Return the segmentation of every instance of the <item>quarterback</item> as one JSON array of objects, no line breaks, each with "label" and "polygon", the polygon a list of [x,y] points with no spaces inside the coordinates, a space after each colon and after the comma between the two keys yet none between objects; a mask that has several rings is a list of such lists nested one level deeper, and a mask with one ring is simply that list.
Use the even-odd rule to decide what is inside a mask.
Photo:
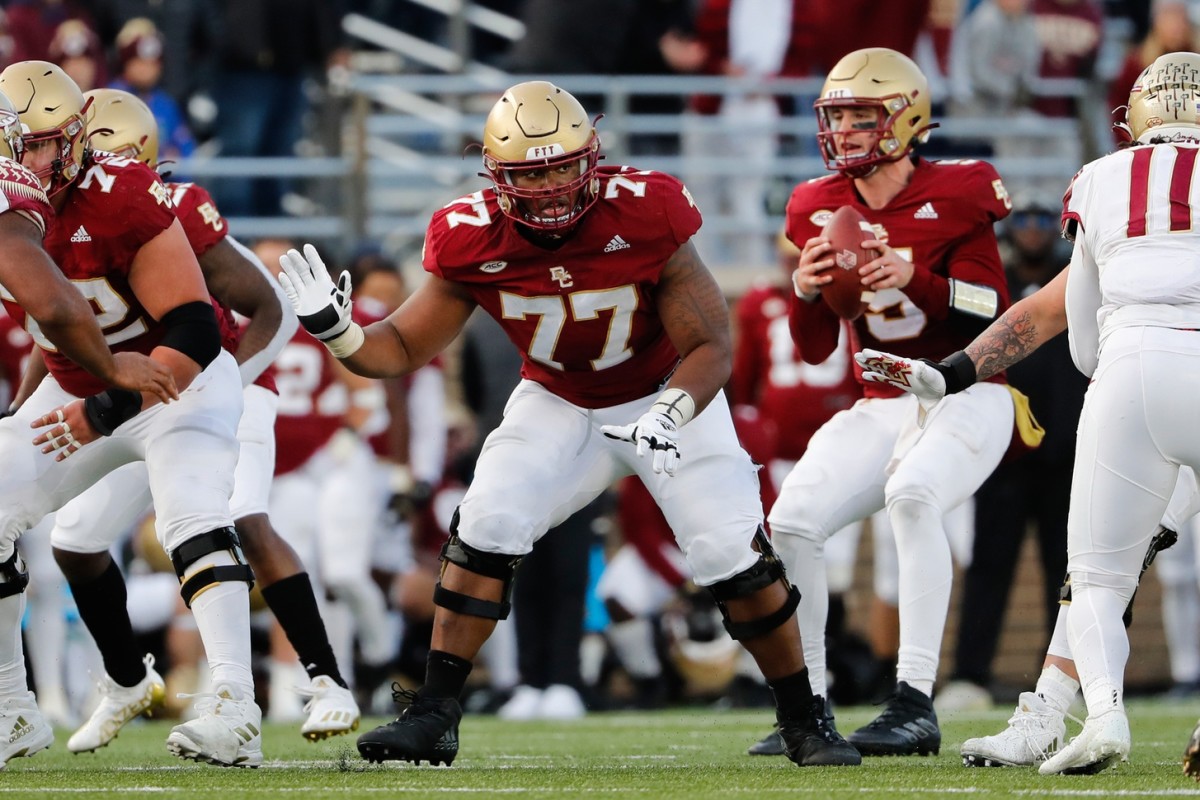
[{"label": "quarterback", "polygon": [[585,110],[569,93],[544,81],[514,85],[494,104],[484,128],[483,159],[493,185],[456,200],[434,214],[426,235],[423,266],[432,276],[388,318],[363,329],[350,319],[350,280],[344,271],[335,285],[314,247],[281,258],[281,279],[303,325],[354,372],[379,377],[406,375],[431,360],[460,332],[477,305],[494,317],[523,355],[522,380],[509,399],[503,422],[487,439],[443,552],[432,646],[422,689],[396,693],[410,703],[397,720],[359,737],[359,752],[367,758],[451,763],[458,752],[459,696],[479,648],[508,612],[516,567],[538,539],[624,475],[638,474],[671,524],[696,583],[712,591],[731,635],[752,653],[776,697],[780,729],[791,759],[800,765],[858,764],[861,758],[829,725],[809,686],[794,611],[799,598],[764,534],[755,465],[737,443],[729,409],[720,391],[731,371],[728,307],[691,241],[702,217],[682,183],[658,172],[598,166],[600,141]]},{"label": "quarterback", "polygon": [[[1068,562],[1072,600],[1066,615],[1067,639],[1089,715],[1080,734],[1038,767],[1043,774],[1096,772],[1128,757],[1132,740],[1123,701],[1123,673],[1130,649],[1122,618],[1136,587],[1151,540],[1173,494],[1182,468],[1200,466],[1200,433],[1196,429],[1191,401],[1200,391],[1200,283],[1192,196],[1199,181],[1194,168],[1200,143],[1200,53],[1179,52],[1162,55],[1143,71],[1131,91],[1125,123],[1132,144],[1083,166],[1064,195],[1063,234],[1075,243],[1070,264],[1056,278],[992,325],[964,349],[935,364],[871,350],[857,356],[873,381],[914,392],[923,405],[934,408],[1021,358],[1066,328],[1075,365],[1091,379],[1079,425],[1068,522]],[[1200,776],[1200,735],[1194,734],[1183,759],[1186,773]]]},{"label": "quarterback", "polygon": [[[869,307],[852,325],[853,343],[885,342],[901,352],[953,352],[1008,306],[1007,288],[992,225],[1007,215],[1011,204],[998,174],[984,161],[929,162],[913,152],[934,127],[927,81],[913,61],[886,48],[869,48],[846,55],[831,71],[815,104],[824,161],[838,174],[803,183],[794,190],[787,207],[787,234],[803,250],[794,276],[789,322],[802,358],[811,365],[824,361],[836,348],[842,322],[819,296],[835,257],[821,229],[834,210],[849,204],[861,212],[875,229],[875,238],[863,243],[881,255],[859,268],[864,289],[872,293]],[[886,507],[898,552],[900,639],[896,688],[881,715],[847,737],[864,755],[937,754],[942,738],[931,700],[953,575],[950,546],[942,517],[968,499],[997,465],[1009,446],[1014,420],[1014,401],[999,377],[980,384],[918,428],[915,399],[890,386],[867,382],[863,400],[835,415],[812,436],[802,457],[786,478],[768,518],[777,549],[801,590],[799,620],[814,693],[826,693],[824,640],[828,595],[823,559],[826,540],[843,527]]]}]

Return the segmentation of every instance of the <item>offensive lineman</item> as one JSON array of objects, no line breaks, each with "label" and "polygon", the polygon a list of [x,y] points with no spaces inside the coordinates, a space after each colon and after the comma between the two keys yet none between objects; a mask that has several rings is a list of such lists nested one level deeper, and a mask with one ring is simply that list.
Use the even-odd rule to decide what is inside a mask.
[{"label": "offensive lineman", "polygon": [[335,286],[314,247],[281,258],[281,280],[304,325],[353,371],[378,378],[406,374],[428,362],[459,333],[477,304],[495,318],[524,356],[523,381],[513,391],[502,423],[487,439],[472,483],[452,523],[435,600],[437,607],[425,683],[419,691],[395,693],[410,703],[397,720],[359,737],[359,750],[366,759],[452,762],[458,751],[459,696],[479,648],[507,613],[515,567],[540,537],[625,474],[638,474],[664,510],[696,580],[714,593],[731,634],[753,654],[776,697],[780,728],[791,759],[801,765],[860,764],[859,754],[826,723],[822,701],[811,694],[794,616],[797,596],[764,534],[755,467],[738,445],[721,388],[730,374],[728,307],[691,241],[701,218],[685,187],[668,175],[625,168],[598,168],[600,142],[584,109],[570,94],[544,81],[512,86],[494,106],[485,125],[483,156],[494,185],[453,201],[434,215],[427,233],[423,264],[432,277],[385,320],[362,329],[350,320],[349,279],[344,271]]}]

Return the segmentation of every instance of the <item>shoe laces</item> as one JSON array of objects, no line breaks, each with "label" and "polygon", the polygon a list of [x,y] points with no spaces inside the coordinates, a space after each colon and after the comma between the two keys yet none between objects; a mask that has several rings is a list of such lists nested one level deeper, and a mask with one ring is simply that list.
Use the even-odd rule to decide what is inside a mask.
[{"label": "shoe laces", "polygon": [[[1053,736],[1050,742],[1038,741],[1055,728],[1057,713],[1051,709],[1041,710],[1027,707],[1024,702],[1019,702],[1015,711],[1008,721],[1009,729],[1019,735],[1031,753],[1047,755],[1054,743]],[[1082,721],[1069,713],[1064,712],[1064,717],[1082,725]]]},{"label": "shoe laces", "polygon": [[210,713],[219,714],[219,707],[226,703],[240,703],[241,701],[233,697],[228,689],[223,689],[199,693],[180,693],[176,695],[179,700],[193,701],[193,707],[198,717]]}]

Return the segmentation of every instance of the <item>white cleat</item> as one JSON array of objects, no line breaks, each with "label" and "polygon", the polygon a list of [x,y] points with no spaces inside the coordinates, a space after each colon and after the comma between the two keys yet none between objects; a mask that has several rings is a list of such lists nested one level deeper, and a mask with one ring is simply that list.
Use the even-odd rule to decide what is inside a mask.
[{"label": "white cleat", "polygon": [[1095,774],[1119,761],[1127,761],[1131,746],[1131,736],[1127,717],[1123,709],[1115,708],[1097,717],[1089,717],[1085,722],[1081,733],[1073,739],[1057,754],[1039,767],[1039,772],[1044,775],[1059,774]]},{"label": "white cleat", "polygon": [[32,756],[36,753],[49,747],[54,741],[53,730],[38,709],[33,692],[25,692],[16,696],[0,699],[0,771],[12,758]]},{"label": "white cleat", "polygon": [[543,690],[522,684],[516,687],[511,697],[500,708],[497,713],[500,719],[511,721],[526,721],[536,719],[539,714],[539,710],[542,700]]},{"label": "white cleat", "polygon": [[1005,730],[995,735],[965,740],[960,749],[964,766],[975,767],[1029,766],[1043,762],[1059,750],[1065,740],[1066,732],[1064,716],[1056,711],[1040,696],[1030,691],[1020,694],[1018,705]]},{"label": "white cleat", "polygon": [[263,758],[261,743],[261,711],[251,697],[243,697],[232,687],[223,684],[216,687],[214,693],[193,696],[199,717],[174,727],[166,742],[168,751],[180,758],[206,762],[220,766],[259,767]]},{"label": "white cleat", "polygon": [[570,686],[559,684],[549,686],[543,693],[538,710],[538,718],[552,720],[572,720],[584,717],[587,712],[585,704],[576,690]]},{"label": "white cleat", "polygon": [[122,687],[105,674],[98,684],[100,702],[89,718],[70,738],[67,743],[68,750],[73,753],[90,752],[109,744],[126,724],[140,715],[153,716],[154,712],[162,707],[165,699],[165,681],[155,669],[153,655],[147,654],[144,659],[147,675],[133,687]]},{"label": "white cleat", "polygon": [[360,711],[350,690],[339,685],[327,676],[321,675],[313,678],[308,686],[296,689],[300,695],[309,698],[303,709],[307,714],[307,718],[301,727],[301,735],[313,742],[358,730],[360,719]]}]

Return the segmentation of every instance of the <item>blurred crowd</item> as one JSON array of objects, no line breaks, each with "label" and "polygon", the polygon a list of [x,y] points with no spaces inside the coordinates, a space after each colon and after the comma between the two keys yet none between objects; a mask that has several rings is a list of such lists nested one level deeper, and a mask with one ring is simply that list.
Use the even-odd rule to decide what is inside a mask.
[{"label": "blurred crowd", "polygon": [[[516,42],[477,33],[470,57],[515,74],[671,74],[820,77],[847,51],[881,45],[915,56],[935,81],[936,118],[983,113],[1087,121],[1077,91],[1058,95],[1039,90],[1040,79],[1079,78],[1100,89],[1106,111],[1121,105],[1140,70],[1165,51],[1195,49],[1200,3],[1183,0],[898,0],[885,4],[855,0],[488,0],[478,4],[523,20],[526,34]],[[301,331],[273,365],[280,396],[272,517],[313,573],[342,673],[352,677],[364,710],[386,710],[391,679],[419,683],[428,649],[438,554],[484,438],[498,423],[521,361],[491,320],[479,317],[443,359],[402,381],[376,382],[353,377]],[[115,85],[144,99],[160,124],[160,162],[198,154],[276,156],[301,153],[332,71],[353,68],[356,45],[340,29],[342,15],[356,13],[432,42],[453,46],[447,19],[414,3],[379,0],[7,0],[0,18],[0,65],[41,58],[58,64],[84,89]],[[522,570],[543,579],[516,583],[513,618],[487,644],[469,705],[513,719],[578,717],[588,710],[696,701],[769,706],[767,686],[725,632],[709,595],[696,590],[665,522],[636,480],[630,479],[545,537]],[[1048,637],[1065,568],[1066,490],[1050,490],[1069,480],[1084,385],[1062,341],[1010,372],[1049,432],[1040,451],[994,475],[951,524],[965,578],[961,615],[966,619],[940,700],[947,708],[992,704],[995,655],[1025,530],[1038,533]],[[729,390],[743,443],[761,465],[765,504],[817,426],[858,398],[847,341],[821,366],[801,364],[786,324],[786,276],[797,255],[785,239],[702,233],[700,247],[740,263],[781,265],[733,301],[739,352]],[[897,644],[895,546],[883,517],[839,533],[828,543],[830,694],[838,704],[869,701],[892,686]],[[22,540],[31,567],[29,653],[42,710],[64,726],[77,722],[89,703],[88,665],[98,672],[95,650],[79,625],[61,577],[33,533]],[[205,682],[201,651],[169,564],[145,523],[131,531],[121,551],[135,627],[177,688],[190,693]],[[702,126],[679,137],[647,135],[635,150],[764,161],[787,149],[814,146],[736,126],[812,112],[807,103],[748,96],[640,97],[636,111],[724,118],[732,134],[714,138]],[[1013,213],[1000,232],[1014,300],[1044,285],[1067,260],[1057,226],[1063,185],[1032,180],[1013,188]],[[1195,548],[1189,545],[1163,555],[1164,609],[1175,692],[1200,691]],[[269,718],[289,721],[303,714],[292,687],[305,682],[303,670],[259,603],[257,644]],[[341,260],[354,276],[356,308],[378,320],[399,305],[409,288],[393,255],[366,244]],[[757,230],[776,200],[771,180],[751,169],[747,178],[687,181],[706,212],[719,208]],[[281,179],[222,179],[210,187],[225,218],[287,214],[290,186]],[[998,142],[985,156],[1048,154],[1077,165],[1114,144],[1080,137],[1013,138]],[[871,553],[873,599],[865,619],[851,620],[847,601],[861,553]],[[4,379],[14,386],[31,343],[11,324],[2,333]],[[296,242],[262,239],[254,250],[268,266]],[[334,484],[317,479],[332,470],[346,478]],[[813,409],[813,419],[798,419],[796,408]]]}]

